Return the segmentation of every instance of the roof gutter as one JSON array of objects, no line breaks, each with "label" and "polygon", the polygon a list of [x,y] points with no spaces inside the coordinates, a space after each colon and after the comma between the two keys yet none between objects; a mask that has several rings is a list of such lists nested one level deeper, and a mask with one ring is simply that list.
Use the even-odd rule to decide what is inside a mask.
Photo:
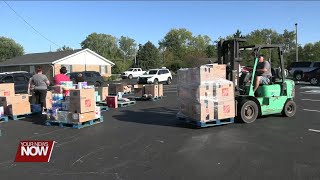
[{"label": "roof gutter", "polygon": [[17,64],[3,65],[0,64],[0,67],[4,67],[15,66],[21,66],[36,65],[42,65],[47,64],[52,65],[52,62],[45,62],[43,63],[31,63],[21,64]]}]

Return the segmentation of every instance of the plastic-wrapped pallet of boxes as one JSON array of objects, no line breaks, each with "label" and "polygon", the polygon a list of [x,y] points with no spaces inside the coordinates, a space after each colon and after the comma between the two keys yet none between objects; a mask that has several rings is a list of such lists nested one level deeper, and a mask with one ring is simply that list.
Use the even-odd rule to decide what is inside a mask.
[{"label": "plastic-wrapped pallet of boxes", "polygon": [[[101,114],[99,113],[100,109],[96,105],[96,100],[98,96],[98,92],[95,92],[94,87],[88,86],[84,83],[77,85],[77,90],[70,82],[66,82],[59,86],[58,86],[56,91],[52,95],[52,108],[48,112],[48,120],[52,120],[68,122],[83,122],[95,119],[100,118]],[[64,90],[68,89],[68,93]],[[64,91],[62,94],[62,88]]]},{"label": "plastic-wrapped pallet of boxes", "polygon": [[22,115],[29,114],[31,113],[31,109],[29,99],[29,95],[27,94],[15,94],[14,83],[2,83],[4,84],[0,84],[0,106],[2,106],[4,111],[4,114],[9,115]]},{"label": "plastic-wrapped pallet of boxes", "polygon": [[179,114],[190,118],[194,120],[198,120],[204,122],[212,121],[219,119],[225,119],[235,117],[235,110],[234,87],[233,82],[226,80],[226,66],[224,65],[213,64],[209,66],[205,65],[197,68],[180,69],[178,72],[178,93],[180,110]]}]

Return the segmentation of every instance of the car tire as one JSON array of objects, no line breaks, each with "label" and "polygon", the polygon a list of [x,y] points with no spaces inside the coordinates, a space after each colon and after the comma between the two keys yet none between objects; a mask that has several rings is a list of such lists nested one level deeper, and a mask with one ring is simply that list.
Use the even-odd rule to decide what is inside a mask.
[{"label": "car tire", "polygon": [[303,76],[304,75],[300,72],[298,72],[294,74],[294,79],[297,81],[301,81]]},{"label": "car tire", "polygon": [[130,74],[128,77],[128,79],[132,79],[134,77]]},{"label": "car tire", "polygon": [[288,100],[285,104],[283,109],[282,111],[282,115],[286,117],[291,117],[295,115],[297,108],[296,103],[292,100]]},{"label": "car tire", "polygon": [[250,124],[248,123],[253,123],[257,118],[259,114],[259,110],[258,106],[255,102],[251,100],[246,99],[242,101],[238,104],[238,110],[237,118],[240,122]]},{"label": "car tire", "polygon": [[314,77],[313,76],[310,80],[310,84],[313,85],[318,85],[319,83],[319,82],[318,78]]},{"label": "car tire", "polygon": [[172,78],[168,77],[166,84],[169,85],[172,83],[171,79]]},{"label": "car tire", "polygon": [[159,84],[159,82],[157,78],[155,79],[154,80],[154,84],[157,85]]},{"label": "car tire", "polygon": [[96,87],[101,87],[101,83],[99,82],[95,82],[94,85]]}]

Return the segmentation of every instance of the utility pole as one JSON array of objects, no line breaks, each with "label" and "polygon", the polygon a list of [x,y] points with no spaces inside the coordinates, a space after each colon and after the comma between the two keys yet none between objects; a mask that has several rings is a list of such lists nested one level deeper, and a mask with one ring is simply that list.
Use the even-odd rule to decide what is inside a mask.
[{"label": "utility pole", "polygon": [[298,24],[296,23],[295,22],[296,34],[296,62],[298,62],[298,27],[297,29]]}]

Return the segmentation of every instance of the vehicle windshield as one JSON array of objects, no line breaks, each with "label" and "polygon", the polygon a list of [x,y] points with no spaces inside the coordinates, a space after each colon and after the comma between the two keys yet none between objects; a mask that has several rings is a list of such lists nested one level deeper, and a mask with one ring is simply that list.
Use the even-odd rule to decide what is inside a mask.
[{"label": "vehicle windshield", "polygon": [[135,69],[131,68],[127,71],[133,71]]},{"label": "vehicle windshield", "polygon": [[149,74],[157,74],[158,70],[153,70],[149,71],[148,75]]}]

